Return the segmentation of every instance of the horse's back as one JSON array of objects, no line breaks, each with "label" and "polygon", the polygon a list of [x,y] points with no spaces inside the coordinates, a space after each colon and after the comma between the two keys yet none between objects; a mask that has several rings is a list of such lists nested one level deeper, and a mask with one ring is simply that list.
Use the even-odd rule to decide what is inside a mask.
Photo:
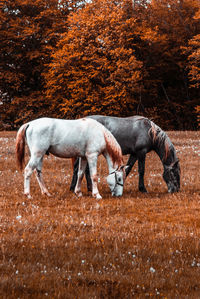
[{"label": "horse's back", "polygon": [[129,136],[131,138],[132,134],[136,135],[140,134],[140,128],[144,131],[148,131],[150,127],[150,120],[142,116],[138,116],[122,117],[109,116],[99,115],[91,115],[93,116],[88,116],[88,118],[94,119],[102,124],[107,128],[113,133],[117,135],[118,131],[121,135],[121,131],[125,137]]},{"label": "horse's back", "polygon": [[52,118],[47,118],[43,117],[45,118],[39,118],[29,122],[29,126],[27,131],[30,133],[30,132],[34,133],[33,132],[37,133],[38,132],[47,131],[51,129],[53,125],[54,119]]},{"label": "horse's back", "polygon": [[51,140],[50,142],[51,136],[51,132],[53,127],[53,123],[51,118],[40,118],[29,122],[28,125],[26,132],[26,138],[28,146],[31,152],[39,150],[42,153],[47,151],[49,147]]},{"label": "horse's back", "polygon": [[142,149],[144,149],[146,152],[150,150],[152,145],[150,136],[149,135],[149,130],[151,126],[151,121],[146,118],[142,116],[120,117],[109,116],[99,115],[93,115],[88,117],[94,119],[95,119],[106,127],[114,136],[120,145],[122,149],[123,154],[129,154],[134,153]]},{"label": "horse's back", "polygon": [[51,118],[42,118],[31,121],[27,130],[27,141],[29,148],[34,148],[35,150],[39,150],[43,152],[47,151],[51,153],[60,157],[85,156],[86,151],[93,151],[99,148],[100,152],[105,145],[105,141],[103,137],[103,126],[95,120],[87,119],[84,118],[75,120],[67,120]]}]

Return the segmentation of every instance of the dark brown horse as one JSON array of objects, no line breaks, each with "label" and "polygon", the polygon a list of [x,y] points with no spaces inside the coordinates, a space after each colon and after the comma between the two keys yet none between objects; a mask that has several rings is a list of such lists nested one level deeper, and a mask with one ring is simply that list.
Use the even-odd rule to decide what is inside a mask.
[{"label": "dark brown horse", "polygon": [[[147,192],[144,183],[145,161],[146,154],[152,150],[157,153],[163,165],[164,170],[163,177],[170,193],[179,191],[180,187],[180,168],[179,161],[177,157],[175,149],[170,139],[162,129],[149,119],[141,116],[134,116],[125,118],[111,117],[109,116],[95,115],[88,117],[95,119],[106,127],[115,137],[121,147],[123,155],[129,154],[130,156],[127,163],[126,172],[126,177],[129,174],[134,164],[138,159],[139,185],[139,191],[143,192]],[[74,164],[74,172],[70,190],[74,190],[77,178],[78,164],[78,160]],[[88,190],[91,190],[91,185],[88,168],[86,168],[86,175]]]}]

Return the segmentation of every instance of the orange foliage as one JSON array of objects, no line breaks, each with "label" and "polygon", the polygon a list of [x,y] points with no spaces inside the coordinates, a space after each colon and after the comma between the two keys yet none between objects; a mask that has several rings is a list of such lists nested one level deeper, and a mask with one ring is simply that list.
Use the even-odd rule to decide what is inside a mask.
[{"label": "orange foliage", "polygon": [[126,116],[141,113],[151,117],[155,117],[163,128],[193,129],[198,127],[195,108],[198,104],[199,78],[199,0],[145,0],[141,1],[123,0],[97,0],[89,1],[67,0],[3,0],[0,12],[0,33],[1,43],[0,56],[1,60],[0,85],[0,117],[3,123],[16,127],[23,122],[43,115],[73,118],[90,114],[99,113]]},{"label": "orange foliage", "polygon": [[47,95],[50,99],[54,98],[55,106],[61,99],[61,109],[64,115],[75,117],[92,113],[104,113],[117,115],[121,113],[126,113],[131,109],[140,86],[141,78],[142,63],[136,59],[135,54],[132,48],[128,46],[125,35],[130,35],[131,33],[126,31],[127,27],[126,20],[120,7],[115,5],[114,2],[109,2],[105,1],[96,1],[88,4],[84,9],[72,14],[68,21],[70,29],[66,34],[64,34],[58,45],[58,49],[53,55],[53,59],[50,65],[50,71],[46,74],[47,90]]},{"label": "orange foliage", "polygon": [[[200,85],[200,34],[196,34],[190,41],[189,39],[189,45],[188,49],[190,54],[188,57],[189,63],[189,76],[192,82],[193,82],[193,86],[198,88]],[[194,19],[200,22],[200,8],[194,17]],[[199,24],[199,28],[200,30],[200,26]]]}]

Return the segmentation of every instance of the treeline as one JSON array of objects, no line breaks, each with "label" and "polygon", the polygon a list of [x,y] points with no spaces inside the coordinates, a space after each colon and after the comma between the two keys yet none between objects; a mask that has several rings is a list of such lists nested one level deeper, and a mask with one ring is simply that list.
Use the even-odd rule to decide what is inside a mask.
[{"label": "treeline", "polygon": [[199,0],[98,0],[88,1],[66,0],[2,0],[1,4],[0,17],[0,32],[1,46],[0,50],[1,66],[0,99],[0,118],[1,128],[15,129],[22,123],[41,116],[47,116],[65,118],[76,118],[91,114],[106,114],[118,116],[126,116],[141,114],[153,119],[165,129],[198,129],[199,102],[200,70],[200,9]]}]

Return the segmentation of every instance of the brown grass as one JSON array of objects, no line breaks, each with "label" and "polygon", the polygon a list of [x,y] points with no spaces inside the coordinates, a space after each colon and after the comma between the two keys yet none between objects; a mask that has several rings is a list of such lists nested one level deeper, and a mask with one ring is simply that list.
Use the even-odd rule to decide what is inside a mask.
[{"label": "brown grass", "polygon": [[149,298],[200,298],[200,174],[199,170],[200,162],[200,132],[168,132],[171,139],[177,149],[181,165],[181,192],[172,195],[168,194],[166,186],[162,179],[162,165],[155,153],[150,153],[147,159],[145,181],[149,194],[142,194],[138,192],[138,177],[136,166],[127,180],[123,198],[112,198],[104,178],[107,171],[105,160],[100,157],[99,164],[100,192],[103,197],[101,201],[94,200],[87,192],[85,180],[83,186],[83,198],[78,198],[69,191],[72,170],[70,161],[60,159],[50,156],[45,158],[43,171],[45,181],[53,196],[49,198],[41,195],[36,179],[32,175],[31,188],[33,199],[27,200],[23,195],[23,175],[16,168],[14,149],[16,132],[0,132],[0,294],[0,298]]}]

